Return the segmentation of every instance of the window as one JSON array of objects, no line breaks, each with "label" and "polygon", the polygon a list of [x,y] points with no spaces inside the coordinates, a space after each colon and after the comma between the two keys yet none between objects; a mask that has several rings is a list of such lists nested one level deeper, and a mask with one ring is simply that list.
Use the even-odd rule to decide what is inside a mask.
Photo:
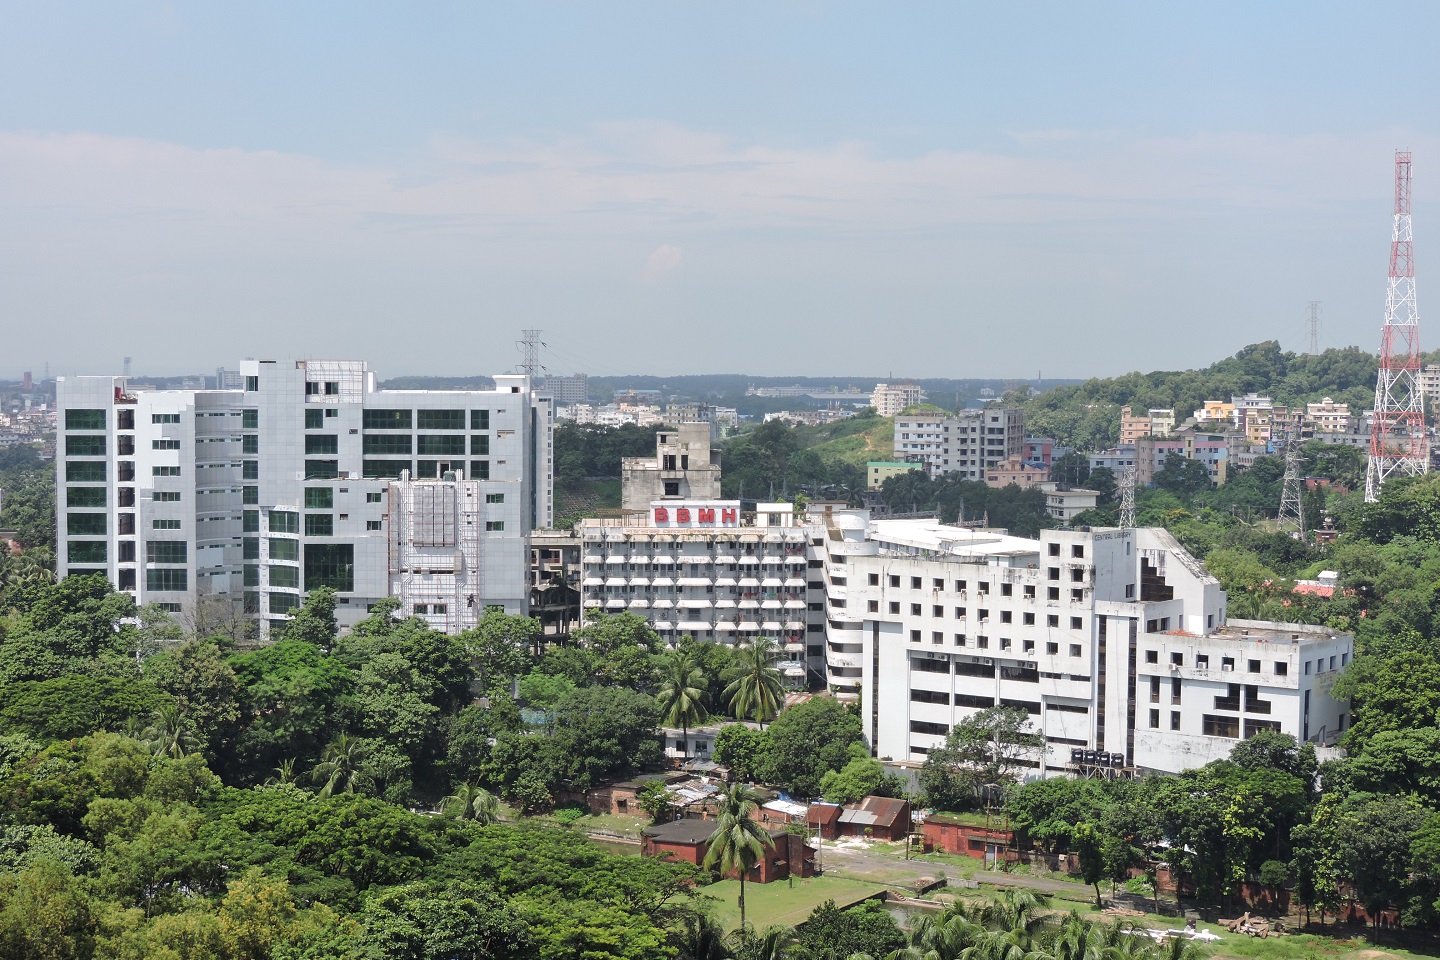
[{"label": "window", "polygon": [[[81,436],[66,436],[65,441],[65,451],[68,456],[104,456],[106,451],[106,438],[102,436],[95,436],[83,435]],[[175,447],[178,450],[178,440]]]},{"label": "window", "polygon": [[879,586],[879,574],[871,573],[868,576],[868,585],[873,586]]},{"label": "window", "polygon": [[1047,615],[1047,627],[1054,628],[1059,628],[1059,616],[1051,614],[1052,615]]},{"label": "window", "polygon": [[254,455],[258,454],[258,435],[242,435],[242,453],[247,454]]},{"label": "window", "polygon": [[1083,625],[1082,618],[1072,616],[1069,621],[1071,630],[1083,630]]},{"label": "window", "polygon": [[921,589],[922,579],[919,577],[910,577],[910,585],[911,589]]},{"label": "window", "polygon": [[487,532],[497,532],[505,530],[505,521],[501,520],[494,521],[486,521],[485,528]]},{"label": "window", "polygon": [[269,531],[273,533],[287,533],[294,534],[299,532],[299,516],[297,512],[281,511],[272,511],[269,515]]},{"label": "window", "polygon": [[1023,625],[1031,626],[1035,625],[1035,614],[1030,612],[1025,612],[1022,617]]},{"label": "window", "polygon": [[1260,673],[1261,661],[1257,659],[1249,659],[1247,662],[1247,672],[1252,673]]},{"label": "window", "polygon": [[102,462],[67,462],[65,472],[67,482],[104,482],[106,478],[106,464]]},{"label": "window", "polygon": [[116,426],[118,430],[135,430],[135,411],[132,409],[122,409],[116,411]]},{"label": "window", "polygon": [[176,491],[152,491],[152,500],[156,502],[179,502],[181,498],[180,492]]},{"label": "window", "polygon": [[1071,554],[1072,558],[1083,559],[1084,555],[1084,546],[1080,544],[1073,544],[1071,548]]},{"label": "window", "polygon": [[935,590],[944,590],[944,580],[940,578],[932,578],[932,588]]},{"label": "window", "polygon": [[242,539],[242,559],[248,560],[259,559],[260,552],[258,538],[249,537]]},{"label": "window", "polygon": [[1152,728],[1158,729],[1160,724],[1160,718],[1159,720],[1160,711],[1157,709],[1151,709],[1149,712],[1149,726]]},{"label": "window", "polygon": [[410,430],[412,426],[412,414],[411,410],[380,409],[364,409],[362,417],[362,423],[364,430]]},{"label": "window", "polygon": [[919,643],[921,640],[921,631],[917,629],[912,629],[910,632],[910,642],[915,643]]},{"label": "window", "polygon": [[70,430],[102,430],[106,429],[105,409],[67,409],[65,419],[65,429]]},{"label": "window", "polygon": [[954,616],[957,618],[962,618],[966,616],[967,612],[967,607],[954,607]]},{"label": "window", "polygon": [[242,461],[242,479],[249,480],[254,480],[258,479],[258,461],[250,460]]},{"label": "window", "polygon": [[246,505],[258,505],[259,501],[259,495],[258,486],[244,486],[242,489],[242,503]]},{"label": "window", "polygon": [[119,456],[133,456],[135,453],[135,438],[130,435],[122,435],[117,437],[116,442],[116,454]]},{"label": "window", "polygon": [[1177,711],[1171,711],[1170,716],[1170,731],[1179,731],[1181,728],[1181,714]]},{"label": "window", "polygon": [[950,701],[950,697],[949,693],[945,692],[922,690],[912,690],[910,698],[912,702],[949,705]]},{"label": "window", "polygon": [[177,530],[181,529],[181,521],[177,519],[156,519],[152,521],[152,529],[159,530]]},{"label": "window", "polygon": [[[259,391],[258,383],[259,379],[258,376],[245,376],[245,391],[250,392]],[[258,612],[258,606],[257,610],[252,612]]]},{"label": "window", "polygon": [[307,409],[304,411],[305,415],[305,429],[322,429],[324,426],[324,416],[325,410],[317,408],[315,409]]},{"label": "window", "polygon": [[1128,599],[1133,599],[1135,594],[1135,587],[1133,583],[1131,584],[1126,584],[1125,589],[1125,597]]},{"label": "window", "polygon": [[133,535],[135,532],[135,515],[133,512],[117,513],[117,526],[116,533],[122,535]]},{"label": "window", "polygon": [[469,479],[488,479],[490,475],[488,460],[471,460],[470,464]]},{"label": "window", "polygon": [[485,430],[489,429],[489,410],[472,410],[470,413],[470,430]]},{"label": "window", "polygon": [[103,540],[95,541],[69,541],[67,546],[69,563],[107,563],[107,542]]},{"label": "window", "polygon": [[978,635],[976,639],[976,644],[978,648],[984,649],[988,649],[989,645],[989,640],[988,636],[982,635]]},{"label": "window", "polygon": [[1046,642],[1046,651],[1047,655],[1058,655],[1059,644],[1055,642]]},{"label": "window", "polygon": [[412,461],[406,460],[383,459],[385,460],[367,459],[363,461],[363,476],[367,479],[394,479],[399,477],[402,471],[411,470],[413,466]]},{"label": "window", "polygon": [[267,594],[270,614],[288,614],[292,610],[300,606],[299,599],[295,594],[279,593],[272,592]]},{"label": "window", "polygon": [[888,578],[890,588],[899,588],[900,584],[900,577],[897,575],[890,575]]},{"label": "window", "polygon": [[941,605],[932,605],[932,616],[937,617],[944,617],[944,607]]},{"label": "window", "polygon": [[422,434],[417,437],[418,454],[422,456],[465,456],[465,440],[464,436],[448,435],[430,435]]},{"label": "window", "polygon": [[1073,658],[1077,658],[1082,656],[1082,649],[1080,644],[1069,644],[1069,656]]},{"label": "window", "polygon": [[422,410],[417,411],[417,428],[421,430],[464,430],[466,418],[463,410]]},{"label": "window", "polygon": [[1152,650],[1145,650],[1145,663],[1150,664],[1158,664],[1158,650]]},{"label": "window", "polygon": [[900,615],[900,606],[899,602],[889,602],[889,613],[892,615]]},{"label": "window", "polygon": [[1012,623],[1012,612],[1008,610],[1002,610],[1000,615],[1002,623]]},{"label": "window", "polygon": [[1071,578],[1072,582],[1083,582],[1085,574],[1085,570],[1079,567],[1071,568]]},{"label": "window", "polygon": [[948,726],[943,723],[937,723],[915,720],[910,721],[910,729],[912,733],[925,734],[929,735],[944,736],[948,734],[949,730]]},{"label": "window", "polygon": [[107,491],[105,487],[66,487],[66,503],[67,507],[102,508],[107,504]]},{"label": "window", "polygon": [[[948,659],[911,659],[913,669],[919,672],[941,673],[948,674],[950,671]],[[918,643],[918,636],[915,638]]]},{"label": "window", "polygon": [[136,571],[133,569],[123,569],[118,572],[117,590],[132,590],[136,589]]},{"label": "window", "polygon": [[1060,569],[1057,567],[1052,567],[1047,569],[1047,576],[1049,580],[1056,581],[1060,580]]},{"label": "window", "polygon": [[1208,670],[1209,666],[1209,654],[1196,654],[1196,669],[1203,670]]},{"label": "window", "polygon": [[258,565],[250,564],[246,564],[243,569],[243,586],[248,587],[256,587],[260,586],[260,569]]},{"label": "window", "polygon": [[339,476],[338,460],[305,460],[305,479],[333,479]]},{"label": "window", "polygon": [[176,477],[180,476],[180,468],[177,464],[176,466],[152,466],[152,476],[158,476]]},{"label": "window", "polygon": [[1235,666],[1235,662],[1233,657],[1226,656],[1222,657],[1221,666],[1221,671],[1233,671]]},{"label": "window", "polygon": [[[272,560],[299,561],[299,540],[280,538],[269,538],[268,543],[269,556]],[[258,557],[258,550],[256,556]]]},{"label": "window", "polygon": [[146,560],[150,563],[186,563],[188,558],[188,545],[186,541],[157,541],[153,540],[146,543]]},{"label": "window", "polygon": [[1275,661],[1273,665],[1274,667],[1274,673],[1278,676],[1284,676],[1288,675],[1288,663],[1284,661]]},{"label": "window", "polygon": [[1054,557],[1060,557],[1061,548],[1059,543],[1050,543],[1048,546],[1048,555]]},{"label": "window", "polygon": [[305,544],[304,581],[306,591],[322,587],[328,587],[337,591],[349,592],[354,590],[354,547],[350,544]]},{"label": "window", "polygon": [[943,645],[944,639],[943,633],[938,631],[932,631],[932,644],[937,645]]},{"label": "window", "polygon": [[184,591],[188,589],[188,571],[182,568],[158,568],[146,570],[147,589],[153,591]]},{"label": "window", "polygon": [[1239,739],[1239,718],[1211,715],[1203,715],[1202,722],[1202,731],[1205,735]]},{"label": "window", "polygon": [[488,435],[472,435],[470,439],[470,454],[484,456],[488,455],[490,451]]},{"label": "window", "polygon": [[911,616],[918,616],[922,615],[922,605],[917,603],[912,603],[910,606],[910,612]]},{"label": "window", "polygon": [[256,510],[245,510],[242,514],[242,532],[258,532],[260,528],[259,521],[259,512]]},{"label": "window", "polygon": [[271,565],[267,568],[270,586],[280,587],[299,588],[300,584],[300,571],[298,567],[277,565]]},{"label": "window", "polygon": [[383,501],[383,492],[367,492],[366,497],[366,503],[379,503]]},{"label": "window", "polygon": [[243,612],[247,614],[258,614],[260,610],[259,594],[256,592],[248,591],[243,594]]},{"label": "window", "polygon": [[957,580],[955,583],[955,589],[962,592],[966,590],[967,586],[967,580]]},{"label": "window", "polygon": [[1182,652],[1171,652],[1170,657],[1170,664],[1174,666],[1184,666],[1184,656]]},{"label": "window", "polygon": [[1072,589],[1070,595],[1072,602],[1083,602],[1083,589]]},{"label": "window", "polygon": [[334,492],[332,487],[306,487],[304,493],[304,505],[306,509],[332,509],[334,504]]},{"label": "window", "polygon": [[305,454],[310,455],[338,455],[338,435],[330,434],[313,434],[305,436]]},{"label": "window", "polygon": [[333,516],[329,514],[305,514],[305,535],[309,537],[333,535]]},{"label": "window", "polygon": [[151,419],[152,424],[180,424],[180,417],[179,413],[153,413]]},{"label": "window", "polygon": [[1055,587],[1049,587],[1047,590],[1047,600],[1053,601],[1057,601],[1060,599],[1059,588]]},{"label": "window", "polygon": [[379,455],[410,454],[412,450],[412,437],[407,434],[381,434],[377,435],[367,434],[362,438],[362,450],[365,455]]},{"label": "window", "polygon": [[366,520],[366,531],[378,531],[382,529],[382,521],[378,520]]}]

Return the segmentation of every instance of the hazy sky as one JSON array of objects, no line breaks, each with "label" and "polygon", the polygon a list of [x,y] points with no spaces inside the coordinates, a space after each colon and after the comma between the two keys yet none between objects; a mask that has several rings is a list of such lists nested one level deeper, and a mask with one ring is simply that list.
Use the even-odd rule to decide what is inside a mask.
[{"label": "hazy sky", "polygon": [[1430,264],[1440,262],[1440,5],[1325,3],[584,3],[0,3],[0,372],[114,373],[129,353],[138,372],[175,373],[232,365],[243,356],[364,357],[384,375],[509,370],[521,327],[543,327],[553,372],[1077,376],[1202,365],[1262,338],[1303,349],[1307,300],[1323,300],[1322,345],[1378,346],[1390,231],[1393,149],[1415,151],[1415,219],[1423,346],[1440,343],[1440,323],[1426,327]]}]

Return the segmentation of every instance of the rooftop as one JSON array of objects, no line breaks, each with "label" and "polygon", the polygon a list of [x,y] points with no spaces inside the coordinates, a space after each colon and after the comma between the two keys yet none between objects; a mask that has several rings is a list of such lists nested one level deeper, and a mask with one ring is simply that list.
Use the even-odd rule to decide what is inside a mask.
[{"label": "rooftop", "polygon": [[1311,641],[1337,639],[1341,635],[1328,626],[1281,622],[1229,619],[1211,635],[1211,639],[1262,642],[1285,642],[1297,644],[1303,640]]},{"label": "rooftop", "polygon": [[998,557],[1037,554],[1041,546],[1039,540],[1013,536],[998,530],[972,529],[944,524],[934,519],[890,519],[871,521],[869,537],[884,546],[889,545],[954,555],[958,557]]}]

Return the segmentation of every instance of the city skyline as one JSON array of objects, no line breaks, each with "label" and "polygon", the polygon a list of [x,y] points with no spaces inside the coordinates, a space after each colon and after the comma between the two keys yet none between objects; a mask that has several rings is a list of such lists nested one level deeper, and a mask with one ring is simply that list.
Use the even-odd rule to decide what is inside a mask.
[{"label": "city skyline", "polygon": [[1324,302],[1320,346],[1379,345],[1394,148],[1413,149],[1422,348],[1428,267],[1440,238],[1437,108],[1403,92],[1431,87],[1438,67],[1392,49],[1397,17],[1418,49],[1440,24],[1436,10],[1415,6],[1382,20],[1341,5],[1212,6],[1203,13],[1128,5],[1088,11],[1047,4],[1026,11],[921,6],[883,15],[861,6],[815,3],[783,8],[542,7],[414,13],[323,5],[217,10],[169,6],[28,8],[8,3],[0,80],[23,95],[0,102],[0,309],[6,332],[0,375],[114,373],[130,354],[138,372],[193,371],[282,342],[288,357],[381,353],[385,375],[454,374],[511,366],[520,327],[542,327],[557,351],[555,371],[615,375],[892,369],[908,377],[1077,377],[1206,365],[1260,339],[1303,350],[1308,300]]}]

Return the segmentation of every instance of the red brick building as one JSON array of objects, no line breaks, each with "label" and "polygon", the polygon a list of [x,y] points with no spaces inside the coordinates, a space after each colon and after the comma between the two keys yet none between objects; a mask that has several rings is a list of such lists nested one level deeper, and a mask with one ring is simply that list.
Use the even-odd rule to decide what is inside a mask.
[{"label": "red brick building", "polygon": [[[718,825],[715,820],[686,819],[664,824],[656,824],[642,830],[642,855],[666,858],[701,866],[709,848],[709,839]],[[815,875],[814,853],[804,842],[802,837],[788,833],[783,826],[763,827],[770,835],[773,845],[745,878],[751,882],[766,883],[794,876],[803,878]]]},{"label": "red brick building", "polygon": [[1006,855],[1014,846],[1014,835],[1012,831],[991,826],[987,827],[983,818],[955,814],[935,813],[926,818],[922,825],[922,845],[926,852],[937,850],[986,860],[988,852],[992,859],[1006,859]]},{"label": "red brick building", "polygon": [[845,807],[838,817],[838,835],[872,838],[895,841],[904,840],[910,831],[912,823],[911,807],[908,800],[867,796],[857,804]]}]

